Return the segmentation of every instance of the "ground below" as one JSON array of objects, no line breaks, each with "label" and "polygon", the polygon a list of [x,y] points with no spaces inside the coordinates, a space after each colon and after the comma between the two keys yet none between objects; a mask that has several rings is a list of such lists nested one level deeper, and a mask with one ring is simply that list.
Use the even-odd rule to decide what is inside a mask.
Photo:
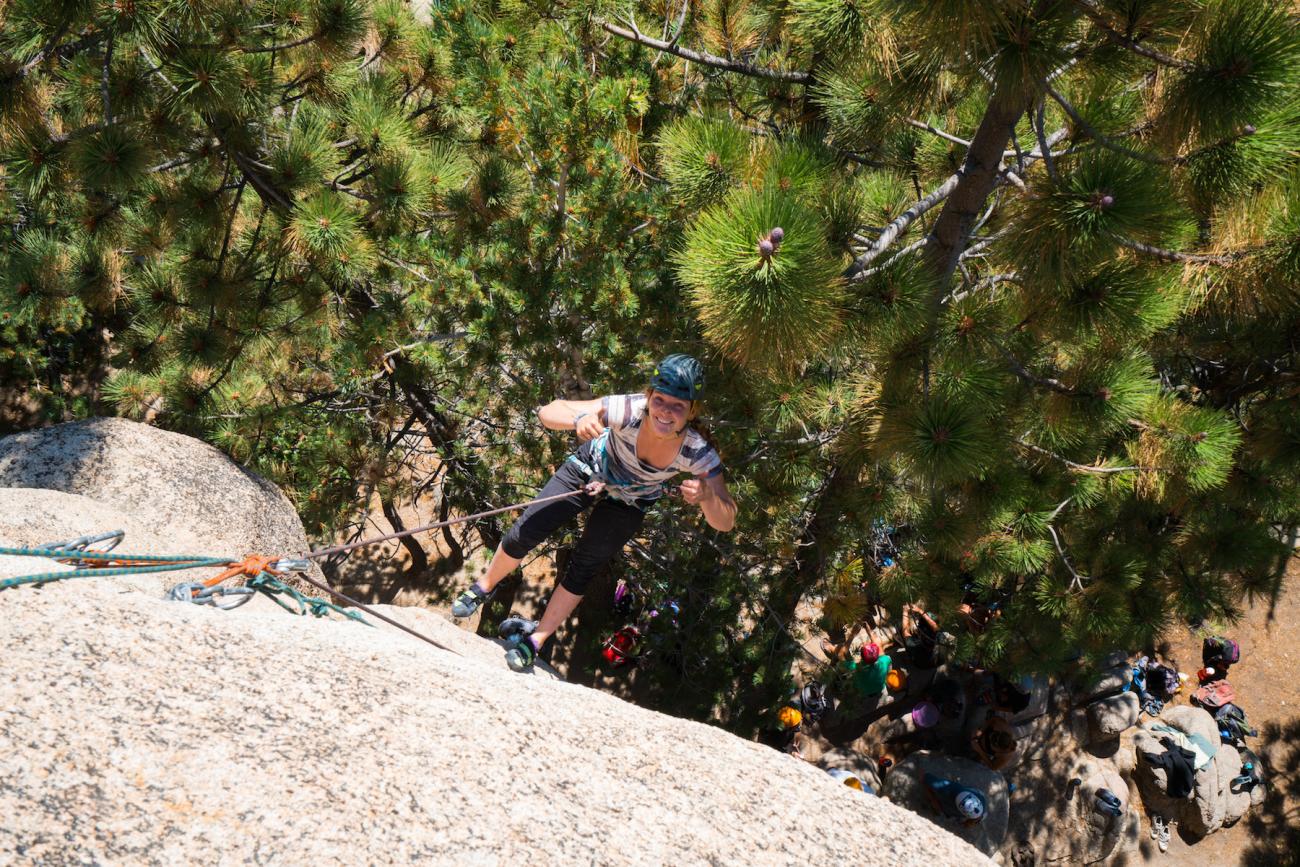
[{"label": "ground below", "polygon": [[[1203,865],[1240,865],[1244,867],[1273,867],[1300,864],[1300,647],[1300,559],[1293,558],[1277,601],[1261,600],[1247,608],[1240,622],[1221,627],[1241,644],[1242,660],[1229,672],[1231,681],[1252,725],[1260,730],[1260,736],[1247,741],[1263,761],[1269,788],[1265,805],[1249,812],[1243,821],[1192,844],[1175,833],[1169,852],[1163,855],[1144,837],[1143,860],[1167,867],[1199,867]],[[1190,674],[1200,667],[1200,641],[1205,632],[1182,628],[1171,638],[1166,652]]]}]

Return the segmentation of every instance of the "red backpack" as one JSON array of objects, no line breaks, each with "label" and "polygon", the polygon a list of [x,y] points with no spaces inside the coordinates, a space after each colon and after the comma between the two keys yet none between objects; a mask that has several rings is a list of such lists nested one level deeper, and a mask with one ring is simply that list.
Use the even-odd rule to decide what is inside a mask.
[{"label": "red backpack", "polygon": [[617,631],[605,641],[602,650],[602,657],[615,668],[620,667],[636,659],[635,651],[640,638],[640,631],[635,626],[626,626]]},{"label": "red backpack", "polygon": [[1219,680],[1207,684],[1197,689],[1192,696],[1194,702],[1204,708],[1212,714],[1216,713],[1223,706],[1234,703],[1236,698],[1234,689],[1227,680]]}]

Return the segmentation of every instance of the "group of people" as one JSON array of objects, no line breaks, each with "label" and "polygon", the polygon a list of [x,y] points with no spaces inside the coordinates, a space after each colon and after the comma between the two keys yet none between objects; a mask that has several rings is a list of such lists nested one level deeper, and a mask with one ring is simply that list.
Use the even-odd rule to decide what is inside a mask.
[{"label": "group of people", "polygon": [[[761,737],[765,743],[800,757],[807,732],[816,724],[848,725],[855,734],[854,720],[871,721],[871,713],[903,708],[901,731],[879,740],[877,768],[882,779],[894,762],[894,755],[912,745],[934,746],[999,771],[1011,765],[1019,747],[1012,719],[1027,708],[1032,698],[1025,684],[1010,681],[995,673],[967,665],[937,670],[948,661],[956,638],[942,628],[935,615],[915,603],[903,607],[895,632],[863,621],[848,630],[840,643],[824,638],[820,646],[827,660],[826,680],[829,698],[819,689],[810,691],[817,700],[810,705],[807,685],[777,712],[775,722]],[[928,772],[921,779],[927,799],[937,813],[970,824],[981,822],[987,811],[987,794],[978,789]],[[967,629],[978,632],[1000,614],[1000,608],[967,601],[960,611],[959,623]],[[871,792],[870,786],[842,771],[834,771],[856,788]]]}]

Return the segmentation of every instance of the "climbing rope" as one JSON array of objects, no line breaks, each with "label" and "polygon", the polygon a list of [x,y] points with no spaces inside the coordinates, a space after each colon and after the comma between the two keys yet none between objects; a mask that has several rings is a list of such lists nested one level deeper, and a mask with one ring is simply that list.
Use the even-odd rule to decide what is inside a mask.
[{"label": "climbing rope", "polygon": [[0,590],[31,584],[43,584],[67,579],[96,576],[112,576],[142,574],[229,565],[231,558],[224,558],[178,555],[163,556],[155,555],[114,555],[106,551],[75,550],[46,547],[35,548],[17,547],[0,547],[0,555],[37,557],[72,563],[79,567],[69,571],[48,572],[0,579]]},{"label": "climbing rope", "polygon": [[[561,493],[338,546],[314,550],[297,559],[284,559],[252,554],[239,561],[230,558],[177,555],[115,555],[109,552],[124,538],[124,531],[112,531],[34,548],[0,546],[0,555],[40,557],[75,566],[72,571],[48,572],[0,579],[0,591],[26,585],[38,585],[80,577],[134,575],[198,568],[225,567],[221,573],[205,581],[180,583],[167,590],[166,598],[230,610],[246,603],[258,591],[291,613],[324,617],[331,611],[370,626],[360,614],[331,603],[326,598],[307,596],[279,579],[284,573],[295,573],[306,582],[372,616],[440,649],[457,652],[307,575],[308,561],[399,538],[582,494],[598,496],[604,491],[602,483],[592,482],[581,491]],[[247,578],[242,587],[223,587],[224,582],[241,575]],[[280,599],[288,595],[296,604],[298,609]],[[90,545],[107,542],[105,549],[91,549]]]},{"label": "climbing rope", "polygon": [[313,550],[303,556],[309,559],[317,559],[339,553],[343,553],[379,542],[393,540],[444,527],[476,520],[505,512],[522,510],[538,504],[549,502],[586,493],[590,495],[597,495],[603,491],[603,484],[598,481],[589,484],[581,491],[572,491],[531,500],[469,515],[437,522],[402,531],[366,539],[355,543]]}]

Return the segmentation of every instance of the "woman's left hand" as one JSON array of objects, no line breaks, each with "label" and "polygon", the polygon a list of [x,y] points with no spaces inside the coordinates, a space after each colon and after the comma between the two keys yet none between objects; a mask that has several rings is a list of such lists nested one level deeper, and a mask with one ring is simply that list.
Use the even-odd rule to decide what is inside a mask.
[{"label": "woman's left hand", "polygon": [[685,502],[689,504],[698,504],[709,497],[712,493],[702,479],[695,478],[682,482],[679,487],[680,494]]}]

